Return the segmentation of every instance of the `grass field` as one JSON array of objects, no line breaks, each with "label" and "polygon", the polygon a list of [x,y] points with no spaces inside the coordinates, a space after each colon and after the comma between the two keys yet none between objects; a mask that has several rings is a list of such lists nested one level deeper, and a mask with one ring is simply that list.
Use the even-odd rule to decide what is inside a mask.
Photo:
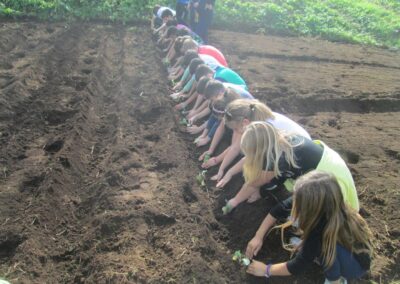
[{"label": "grass field", "polygon": [[[289,35],[308,35],[320,37],[328,40],[381,46],[396,49],[400,49],[400,1],[394,0],[329,0],[325,1],[303,0],[242,1],[238,0],[218,0],[217,3],[215,21],[216,26],[228,27],[262,33],[271,33]],[[35,16],[43,19],[56,18],[103,19],[125,22],[148,18],[152,6],[157,3],[173,5],[175,1],[165,0],[103,0],[99,1],[89,0],[2,0],[0,4],[0,14],[10,16]]]}]

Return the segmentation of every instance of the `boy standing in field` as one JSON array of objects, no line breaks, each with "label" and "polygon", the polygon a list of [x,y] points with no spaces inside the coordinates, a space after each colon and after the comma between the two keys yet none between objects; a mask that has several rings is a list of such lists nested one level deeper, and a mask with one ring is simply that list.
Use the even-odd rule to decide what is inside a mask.
[{"label": "boy standing in field", "polygon": [[189,0],[177,0],[176,7],[176,16],[178,23],[183,25],[188,26],[187,22],[188,16],[188,8]]},{"label": "boy standing in field", "polygon": [[199,3],[198,7],[199,17],[199,21],[197,27],[197,32],[203,40],[206,45],[208,42],[208,31],[213,19],[215,0],[200,0]]}]

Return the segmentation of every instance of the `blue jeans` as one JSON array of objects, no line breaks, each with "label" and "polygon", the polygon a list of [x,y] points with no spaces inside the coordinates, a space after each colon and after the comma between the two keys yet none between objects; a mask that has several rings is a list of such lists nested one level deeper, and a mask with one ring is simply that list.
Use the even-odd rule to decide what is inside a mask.
[{"label": "blue jeans", "polygon": [[335,281],[342,277],[349,279],[356,279],[360,277],[367,272],[362,268],[357,260],[352,253],[341,245],[337,244],[336,247],[336,258],[332,266],[327,269],[324,273],[326,278],[331,281]]},{"label": "blue jeans", "polygon": [[214,115],[210,115],[209,119],[208,119],[207,123],[208,135],[209,138],[213,138],[214,135],[220,123],[220,120],[216,117]]}]

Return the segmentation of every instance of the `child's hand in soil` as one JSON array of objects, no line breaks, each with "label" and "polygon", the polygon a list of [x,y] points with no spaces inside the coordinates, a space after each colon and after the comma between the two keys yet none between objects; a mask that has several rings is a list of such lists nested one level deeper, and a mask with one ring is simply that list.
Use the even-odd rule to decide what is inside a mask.
[{"label": "child's hand in soil", "polygon": [[193,135],[193,134],[197,134],[201,132],[201,130],[202,132],[201,127],[194,125],[187,127],[187,132]]},{"label": "child's hand in soil", "polygon": [[252,259],[253,257],[257,255],[263,244],[263,239],[256,236],[252,238],[248,244],[246,249],[246,253],[245,253],[247,258]]},{"label": "child's hand in soil", "polygon": [[204,163],[200,166],[204,169],[207,169],[211,167],[215,166],[219,163],[218,162],[215,157],[211,157],[208,161],[202,162]]},{"label": "child's hand in soil", "polygon": [[188,118],[189,123],[193,125],[198,119],[196,115],[192,116],[191,117],[190,113],[189,111]]},{"label": "child's hand in soil", "polygon": [[206,155],[207,155],[211,156],[213,153],[212,151],[208,150],[204,152],[200,155],[199,160],[199,161],[203,161]]},{"label": "child's hand in soil", "polygon": [[169,96],[173,99],[176,99],[181,96],[181,93],[179,92],[177,92],[172,94]]},{"label": "child's hand in soil", "polygon": [[208,136],[198,139],[196,143],[197,147],[200,147],[205,145],[209,143],[211,139]]},{"label": "child's hand in soil", "polygon": [[211,180],[219,182],[222,177],[224,176],[224,172],[221,170],[219,170],[217,174],[212,177]]},{"label": "child's hand in soil", "polygon": [[181,83],[177,83],[173,88],[174,91],[176,91],[182,88],[182,84]]},{"label": "child's hand in soil", "polygon": [[230,171],[228,171],[221,180],[217,183],[216,187],[218,188],[222,188],[231,180],[232,176],[229,172]]},{"label": "child's hand in soil", "polygon": [[176,110],[181,110],[185,108],[186,106],[186,104],[184,103],[179,103],[181,104],[177,104],[175,107]]},{"label": "child's hand in soil", "polygon": [[246,271],[246,272],[255,276],[263,277],[267,267],[264,263],[254,260],[253,260],[248,267]]}]

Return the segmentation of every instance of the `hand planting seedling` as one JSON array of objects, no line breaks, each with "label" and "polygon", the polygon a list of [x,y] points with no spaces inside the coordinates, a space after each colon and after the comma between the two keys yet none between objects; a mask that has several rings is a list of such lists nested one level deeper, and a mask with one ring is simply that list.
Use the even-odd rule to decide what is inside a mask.
[{"label": "hand planting seedling", "polygon": [[240,250],[237,250],[233,255],[232,259],[234,262],[238,262],[240,264],[244,266],[248,266],[250,263],[251,262],[249,258],[242,254]]},{"label": "hand planting seedling", "polygon": [[207,154],[205,154],[203,161],[205,163],[207,163],[209,160],[211,156],[208,152]]},{"label": "hand planting seedling", "polygon": [[169,60],[166,58],[165,57],[162,61],[162,62],[164,66],[168,66],[169,64]]},{"label": "hand planting seedling", "polygon": [[182,118],[180,121],[180,125],[184,125],[189,127],[192,126],[190,122],[185,118]]},{"label": "hand planting seedling", "polygon": [[196,177],[196,180],[199,185],[203,187],[207,186],[206,185],[205,180],[205,175],[207,172],[207,170],[205,170],[201,171]]},{"label": "hand planting seedling", "polygon": [[185,118],[181,118],[180,123],[182,125],[187,125],[188,123],[187,119]]}]

